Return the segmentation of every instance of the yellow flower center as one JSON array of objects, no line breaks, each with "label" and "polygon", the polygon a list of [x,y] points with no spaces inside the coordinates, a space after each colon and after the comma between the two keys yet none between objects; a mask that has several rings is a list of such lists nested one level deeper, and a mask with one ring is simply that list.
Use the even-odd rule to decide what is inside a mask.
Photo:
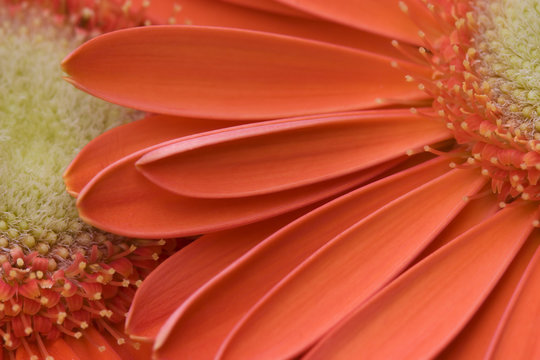
[{"label": "yellow flower center", "polygon": [[478,72],[488,83],[492,91],[492,95],[501,111],[504,124],[509,127],[519,128],[520,132],[531,138],[540,139],[540,21],[538,21],[540,14],[540,2],[536,0],[500,0],[479,2],[476,9],[478,26],[478,30],[475,39],[479,53]]},{"label": "yellow flower center", "polygon": [[[128,121],[137,115],[134,111],[115,106],[87,95],[62,80],[60,61],[82,42],[91,29],[100,32],[98,28],[80,28],[88,23],[97,23],[101,15],[113,15],[83,8],[76,14],[67,13],[63,1],[56,7],[34,7],[10,0],[0,0],[0,60],[2,65],[0,99],[0,249],[0,347],[0,357],[7,352],[12,359],[20,346],[30,351],[29,343],[37,343],[41,356],[30,354],[31,359],[51,359],[44,345],[45,339],[54,340],[60,336],[82,338],[87,328],[94,325],[121,344],[139,345],[124,337],[117,327],[122,325],[136,290],[144,278],[175,245],[174,239],[164,250],[165,241],[129,239],[101,232],[85,224],[78,218],[74,200],[66,193],[61,174],[79,150],[92,139],[112,127]],[[117,18],[129,24],[130,18]],[[115,23],[102,22],[109,27]]]},{"label": "yellow flower center", "polygon": [[[498,195],[501,206],[518,198],[540,201],[540,137],[537,129],[540,112],[539,64],[537,58],[540,47],[540,38],[538,34],[538,0],[505,0],[469,2],[450,0],[425,5],[440,25],[440,29],[427,29],[418,33],[426,45],[419,50],[432,69],[431,79],[407,75],[405,80],[419,82],[418,86],[434,98],[430,115],[443,121],[452,132],[458,145],[453,153],[458,157],[463,157],[460,167],[478,167],[483,175],[491,179],[491,190]],[[403,11],[407,12],[407,6],[402,6]]]},{"label": "yellow flower center", "polygon": [[11,16],[2,7],[0,17],[3,25],[0,29],[0,56],[2,67],[0,78],[2,85],[0,97],[0,173],[2,177],[0,184],[0,248],[19,246],[27,250],[35,250],[44,255],[57,248],[65,245],[71,248],[81,245],[86,247],[91,237],[95,237],[95,231],[91,229],[78,218],[73,199],[66,193],[61,174],[80,149],[93,138],[110,128],[128,120],[133,116],[133,112],[104,102],[75,89],[63,80],[59,64],[62,58],[81,43],[82,39],[75,36],[73,30],[55,24],[37,7]]}]

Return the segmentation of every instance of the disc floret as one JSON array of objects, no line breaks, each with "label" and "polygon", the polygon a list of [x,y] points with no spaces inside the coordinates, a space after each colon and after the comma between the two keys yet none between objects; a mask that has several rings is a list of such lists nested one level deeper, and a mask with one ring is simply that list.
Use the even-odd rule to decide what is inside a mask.
[{"label": "disc floret", "polygon": [[[38,348],[43,359],[51,359],[43,344],[60,336],[81,337],[89,326],[96,326],[102,331],[110,334],[120,344],[128,343],[138,346],[116,329],[115,324],[123,322],[137,288],[145,277],[174,247],[175,241],[129,239],[102,232],[87,225],[78,218],[74,200],[66,193],[61,175],[71,160],[86,143],[111,127],[130,121],[139,116],[135,111],[111,105],[77,90],[62,80],[60,61],[83,41],[100,32],[124,26],[140,25],[143,17],[106,1],[98,2],[64,1],[60,2],[39,1],[28,2],[0,0],[0,56],[2,60],[0,108],[0,225],[0,343],[7,352],[23,346],[33,358],[39,357],[31,350]],[[94,4],[84,8],[83,3]]]},{"label": "disc floret", "polygon": [[[538,21],[528,16],[536,11],[531,10],[520,17],[518,13],[526,2],[530,7],[534,1],[521,2],[510,0],[472,2],[456,0],[448,0],[435,3],[425,3],[439,25],[440,29],[428,29],[419,33],[426,45],[419,50],[433,71],[430,79],[423,79],[419,76],[407,75],[405,80],[419,82],[419,87],[434,98],[431,116],[445,121],[461,148],[461,152],[468,154],[461,166],[480,168],[482,174],[490,178],[492,191],[497,193],[502,203],[519,197],[525,200],[540,200],[540,143],[536,128],[538,117],[537,80],[537,62],[530,57],[534,52],[529,43],[522,35],[507,39],[508,33],[527,26],[532,21],[531,29],[538,27]],[[512,39],[521,43],[511,45]]]}]

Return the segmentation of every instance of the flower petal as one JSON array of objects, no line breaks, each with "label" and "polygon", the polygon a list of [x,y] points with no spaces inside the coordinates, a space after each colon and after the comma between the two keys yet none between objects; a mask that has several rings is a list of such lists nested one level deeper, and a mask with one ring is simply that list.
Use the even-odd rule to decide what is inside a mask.
[{"label": "flower petal", "polygon": [[111,165],[98,174],[80,193],[77,202],[80,217],[90,224],[109,232],[126,236],[146,238],[167,238],[196,235],[244,225],[276,216],[338,194],[363,183],[392,167],[401,159],[382,164],[360,172],[297,189],[253,197],[236,199],[196,199],[176,195],[161,188],[152,183],[136,170],[135,163],[144,151],[125,158]]},{"label": "flower petal", "polygon": [[446,244],[496,213],[500,209],[499,202],[495,196],[484,196],[478,199],[470,201],[467,205],[458,215],[439,235],[436,239],[429,244],[419,256],[417,260],[418,261],[424,258]]},{"label": "flower petal", "polygon": [[454,340],[437,358],[441,360],[464,359],[485,359],[486,355],[495,333],[505,310],[526,268],[538,247],[540,243],[540,230],[536,229],[531,235],[493,291],[473,318]]},{"label": "flower petal", "polygon": [[434,178],[449,171],[448,159],[438,158],[418,166],[385,178],[341,197],[300,218],[267,239],[207,284],[178,309],[162,329],[155,343],[157,354],[165,358],[185,358],[195,353],[204,358],[214,358],[221,344],[238,320],[269,290],[300,263],[328,241],[341,233],[361,219],[390,201]]},{"label": "flower petal", "polygon": [[266,359],[291,358],[303,352],[321,336],[356,307],[365,301],[405,269],[410,263],[464,206],[463,196],[476,193],[486,182],[476,170],[454,170],[395,200],[339,235],[304,262],[260,300],[238,324],[222,347],[220,354],[222,359]]},{"label": "flower petal", "polygon": [[[540,357],[540,343],[537,338],[540,333],[540,323],[539,319],[540,311],[540,247],[539,247],[529,264],[511,300],[505,313],[485,359],[536,359]],[[540,243],[536,241],[537,247]]]},{"label": "flower petal", "polygon": [[73,351],[73,349],[61,338],[47,344],[46,343],[47,350],[51,356],[53,356],[55,360],[92,360],[89,357],[85,358],[84,355],[81,357]]},{"label": "flower petal", "polygon": [[388,358],[413,359],[433,357],[451,340],[474,314],[501,277],[532,229],[532,223],[537,215],[537,204],[521,203],[504,209],[416,265],[374,297],[330,333],[308,353],[307,359],[327,359],[330,353],[333,359],[342,359],[349,358],[350,354],[361,354],[367,358]]},{"label": "flower petal", "polygon": [[64,339],[69,346],[80,356],[86,356],[88,360],[92,359],[109,360],[122,360],[120,356],[112,349],[109,343],[93,326],[84,331],[84,336],[79,339],[71,337],[65,337]]},{"label": "flower petal", "polygon": [[[395,57],[400,55],[385,37],[368,32],[355,29],[319,19],[291,8],[287,6],[287,10],[305,18],[285,16],[258,11],[254,11],[238,6],[231,5],[222,1],[210,0],[193,0],[181,2],[181,11],[175,12],[179,0],[160,0],[152,2],[150,7],[146,8],[145,12],[154,24],[166,24],[172,22],[179,24],[194,24],[200,26],[212,26],[236,28],[274,33],[316,40],[339,45],[358,48],[378,54]],[[147,0],[131,0],[132,8],[134,12],[140,11],[143,3]],[[242,0],[248,5],[253,5],[253,1]],[[281,9],[285,9],[284,5]]]},{"label": "flower petal", "polygon": [[[418,33],[418,25],[414,24],[408,16],[398,6],[399,2],[394,0],[379,0],[375,1],[355,0],[276,0],[282,3],[323,18],[350,26],[380,34],[393,39],[403,40],[412,44],[422,45]],[[407,2],[410,12],[423,14],[420,18],[426,23],[429,23],[431,16],[420,1],[412,0]]]},{"label": "flower petal", "polygon": [[259,123],[212,132],[164,146],[145,155],[136,163],[141,172],[154,183],[172,192],[187,196],[208,198],[239,197],[259,195],[300,187],[355,172],[402,155],[409,149],[421,148],[425,145],[448,139],[451,135],[443,124],[412,114],[407,110],[369,111],[343,116],[334,116],[305,119],[290,119]]},{"label": "flower petal", "polygon": [[81,150],[66,170],[63,176],[69,193],[76,197],[89,180],[106,167],[125,156],[137,151],[165,141],[232,125],[232,123],[221,121],[182,118],[164,115],[150,115],[145,118],[112,129],[94,139]]},{"label": "flower petal", "polygon": [[145,280],[135,295],[126,323],[126,328],[129,333],[140,338],[154,339],[165,321],[190,295],[256,244],[295,218],[298,212],[292,215],[288,214],[262,222],[242,227],[203,236],[173,255],[157,267]]},{"label": "flower petal", "polygon": [[255,9],[269,12],[284,15],[302,17],[309,17],[311,16],[296,9],[282,4],[276,1],[270,0],[221,0],[230,3],[237,4],[237,5]]},{"label": "flower petal", "polygon": [[390,67],[391,59],[368,53],[311,41],[259,32],[221,28],[181,26],[155,26],[128,29],[105,34],[89,41],[70,54],[63,62],[64,69],[70,76],[67,80],[83,90],[111,102],[146,111],[174,115],[223,119],[264,119],[366,108],[380,105],[378,98],[396,99],[400,102],[425,98],[425,94],[403,79],[403,70]]}]

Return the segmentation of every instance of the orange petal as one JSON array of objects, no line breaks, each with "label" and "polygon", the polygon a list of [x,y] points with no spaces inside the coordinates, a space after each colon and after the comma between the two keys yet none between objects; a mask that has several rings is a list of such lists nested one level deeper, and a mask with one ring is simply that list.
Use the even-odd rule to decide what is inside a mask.
[{"label": "orange petal", "polygon": [[84,331],[84,335],[79,339],[68,337],[63,338],[76,354],[83,359],[118,360],[122,360],[120,356],[116,353],[109,343],[94,327],[91,327]]},{"label": "orange petal", "polygon": [[81,150],[66,170],[63,176],[69,193],[76,196],[89,181],[100,171],[109,165],[125,156],[137,151],[165,141],[232,125],[227,122],[184,118],[162,115],[150,115],[143,119],[116,127],[95,138]]},{"label": "orange petal", "polygon": [[156,353],[166,359],[187,358],[196,354],[203,359],[214,357],[223,341],[236,323],[263,295],[299,264],[327,242],[367,215],[399,196],[448,171],[448,159],[439,158],[371,184],[339,198],[323,206],[292,223],[267,239],[207,284],[177,310],[162,329],[156,340]]},{"label": "orange petal", "polygon": [[446,127],[435,121],[411,114],[408,110],[394,110],[361,112],[353,115],[324,117],[309,119],[290,119],[259,123],[231,128],[184,140],[160,148],[144,156],[136,163],[144,175],[159,186],[176,193],[186,196],[210,198],[253,196],[291,189],[327,180],[366,168],[402,155],[408,150],[447,139],[451,136]]},{"label": "orange petal", "polygon": [[299,355],[340,320],[370,297],[405,269],[431,240],[440,232],[465,205],[463,196],[476,193],[486,182],[476,170],[454,170],[436,179],[390,203],[335,238],[298,267],[258,302],[231,333],[221,349],[221,359],[266,359],[289,358]]},{"label": "orange petal", "polygon": [[293,8],[272,0],[223,0],[223,1],[231,3],[250,8],[283,15],[302,17],[309,17],[311,16]]},{"label": "orange petal", "polygon": [[[138,360],[148,360],[152,359],[152,352],[153,342],[135,342],[129,343],[133,340],[128,340],[128,342],[119,344],[117,340],[110,334],[104,334],[104,336],[107,341],[112,349],[119,355],[121,359]],[[113,327],[118,333],[124,333],[124,324],[120,323],[118,324],[114,324]]]},{"label": "orange petal", "polygon": [[[15,354],[15,360],[26,360],[31,359],[31,355],[36,356],[39,354],[39,350],[38,350],[36,345],[32,343],[29,343],[28,346],[29,347],[29,351],[23,346],[22,345],[17,348]],[[3,347],[2,349],[1,348],[3,354]],[[13,357],[10,358],[13,359]],[[31,353],[28,352],[30,351]]]},{"label": "orange petal", "polygon": [[195,199],[173,194],[153,184],[135,169],[135,163],[142,153],[136,153],[113,164],[98,174],[82,191],[77,201],[80,217],[90,224],[109,232],[126,236],[146,238],[166,238],[196,235],[244,225],[276,216],[338,194],[365,182],[395,165],[396,161],[385,163],[363,171],[335,179],[296,189],[271,194],[239,199]]},{"label": "orange petal", "polygon": [[[177,24],[195,24],[199,26],[212,26],[236,28],[274,33],[310,39],[341,45],[363,49],[375,53],[395,57],[400,55],[385,37],[366,31],[359,30],[322,20],[292,8],[279,5],[279,9],[274,5],[272,9],[276,12],[287,12],[296,17],[274,15],[267,12],[255,11],[214,0],[193,0],[182,2],[180,11],[175,13],[174,9],[179,0],[160,0],[152,2],[145,12],[154,24],[166,24],[172,21]],[[147,0],[131,0],[132,8],[134,12],[141,10],[141,6]],[[255,6],[254,1],[242,0],[248,6]],[[257,5],[262,6],[261,1]]]},{"label": "orange petal", "polygon": [[49,343],[46,345],[49,355],[53,356],[55,360],[90,360],[92,358],[83,356],[81,357],[75,353],[71,347],[61,338]]},{"label": "orange petal", "polygon": [[491,342],[506,308],[526,268],[538,247],[540,243],[540,230],[536,229],[531,235],[491,294],[473,318],[450,345],[436,358],[440,360],[465,359],[483,359],[485,358]]},{"label": "orange petal", "polygon": [[108,101],[150,112],[208,118],[229,119],[264,119],[366,108],[380,105],[377,98],[399,99],[399,102],[421,99],[427,97],[416,86],[403,80],[403,70],[390,67],[390,59],[372,54],[316,42],[265,33],[222,28],[180,26],[158,26],[133,28],[105,34],[85,43],[64,60],[63,67],[70,76],[67,80],[83,90]]},{"label": "orange petal", "polygon": [[134,299],[127,319],[126,328],[130,334],[142,338],[153,339],[169,316],[191,295],[199,288],[256,244],[295,218],[296,212],[294,216],[286,215],[243,227],[203,236],[169,258],[157,267],[145,280],[137,292]]},{"label": "orange petal", "polygon": [[495,196],[484,196],[478,199],[470,201],[467,205],[449,225],[439,235],[435,240],[431,242],[427,248],[420,254],[417,260],[418,261],[424,258],[457,237],[496,213],[500,209],[499,202]]},{"label": "orange petal", "polygon": [[349,359],[351,354],[361,354],[367,358],[400,359],[430,358],[436,355],[465,325],[495,286],[531,231],[533,221],[537,215],[537,205],[532,203],[523,203],[508,207],[469,231],[416,265],[378,294],[330,333],[307,354],[307,359],[326,359],[331,355],[333,359]]},{"label": "orange petal", "polygon": [[[403,40],[412,44],[423,45],[418,35],[419,27],[400,9],[399,2],[394,0],[379,0],[375,1],[355,0],[276,0],[279,2],[312,14],[335,22],[380,34],[393,39]],[[431,16],[421,1],[412,0],[406,2],[409,8],[408,12],[418,16],[422,22],[423,27],[427,23],[432,24]]]},{"label": "orange petal", "polygon": [[[538,337],[540,333],[540,286],[540,248],[537,248],[536,252],[525,272],[511,300],[505,313],[485,359],[536,359],[540,358],[540,343]],[[540,243],[536,240],[537,247]]]}]

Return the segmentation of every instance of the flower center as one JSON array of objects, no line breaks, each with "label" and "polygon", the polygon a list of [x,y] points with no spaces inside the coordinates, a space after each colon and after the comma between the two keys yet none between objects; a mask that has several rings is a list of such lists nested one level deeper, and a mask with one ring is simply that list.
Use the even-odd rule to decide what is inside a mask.
[{"label": "flower center", "polygon": [[540,2],[536,0],[499,0],[479,2],[478,7],[475,11],[478,13],[478,31],[475,39],[480,55],[480,63],[477,67],[479,73],[489,85],[492,91],[492,95],[501,111],[503,122],[508,127],[519,128],[520,132],[531,138],[540,139],[540,23],[538,19],[540,8]]},{"label": "flower center", "polygon": [[[441,27],[436,29],[422,29],[422,23],[417,21],[426,48],[420,48],[420,53],[432,69],[432,77],[427,79],[421,75],[407,75],[405,80],[418,82],[420,87],[433,97],[432,111],[428,116],[442,120],[453,133],[458,146],[452,154],[464,157],[462,167],[479,167],[483,175],[490,178],[492,191],[497,194],[502,206],[519,197],[525,200],[540,200],[540,142],[536,131],[539,75],[535,56],[538,52],[538,22],[536,18],[538,2],[514,0],[467,2],[456,0],[447,0],[434,3],[426,2],[426,6]],[[402,4],[402,8],[406,13],[408,8]]]},{"label": "flower center", "polygon": [[36,250],[43,255],[48,255],[64,246],[71,248],[87,247],[88,243],[101,238],[78,218],[73,199],[66,192],[60,175],[81,147],[106,130],[130,119],[132,112],[91,97],[75,89],[63,81],[59,63],[66,54],[80,44],[80,40],[69,33],[69,29],[52,24],[42,13],[42,9],[30,9],[12,16],[8,15],[6,9],[2,9],[1,21],[4,26],[1,30],[0,57],[2,61],[0,107],[0,174],[4,175],[0,186],[0,247],[7,248],[17,245],[26,250]]},{"label": "flower center", "polygon": [[[82,337],[86,328],[93,325],[117,339],[118,344],[128,342],[113,324],[123,322],[137,286],[165,255],[164,241],[128,239],[101,232],[85,224],[78,218],[74,200],[66,193],[61,174],[82,146],[109,128],[131,120],[138,115],[134,111],[117,107],[87,95],[63,81],[59,63],[66,55],[83,41],[86,35],[78,28],[64,24],[58,17],[41,7],[23,6],[0,0],[0,60],[2,64],[0,106],[0,239],[0,337],[3,341],[2,351],[11,351],[22,345],[32,354],[28,343],[35,343],[40,350],[42,358],[50,359],[43,341],[63,336]],[[77,18],[77,23],[91,19],[93,13]],[[175,248],[172,240],[165,249]]]}]

